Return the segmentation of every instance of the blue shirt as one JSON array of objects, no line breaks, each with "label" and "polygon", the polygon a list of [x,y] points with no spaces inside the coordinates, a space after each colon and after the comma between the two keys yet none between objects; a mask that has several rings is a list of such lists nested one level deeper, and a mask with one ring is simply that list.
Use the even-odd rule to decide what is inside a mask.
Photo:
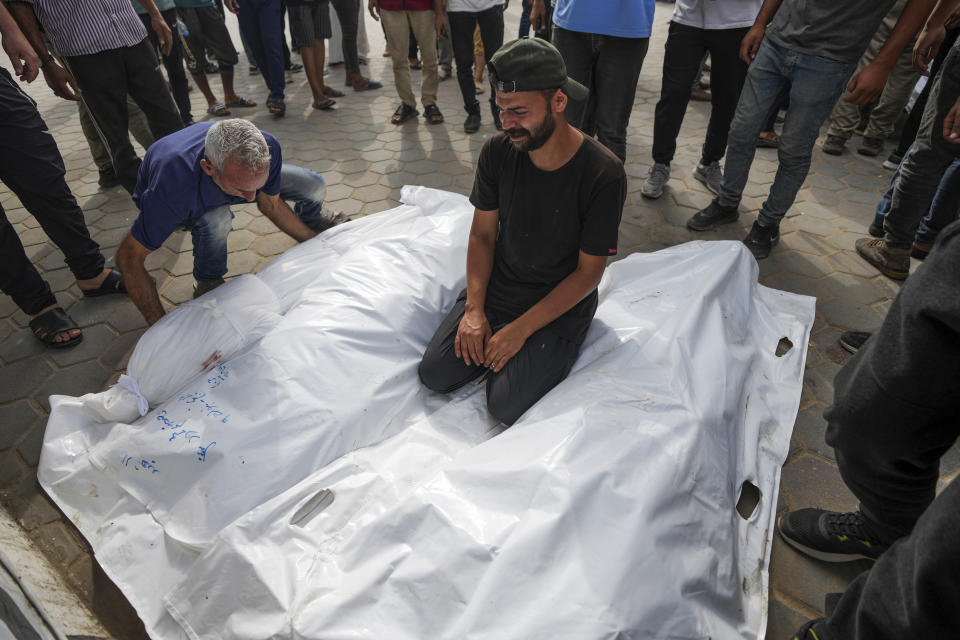
[{"label": "blue shirt", "polygon": [[554,23],[561,28],[571,31],[631,38],[650,38],[655,9],[655,0],[556,0],[553,18]]},{"label": "blue shirt", "polygon": [[[248,203],[243,197],[229,195],[219,188],[200,166],[200,162],[205,156],[205,137],[213,122],[205,122],[192,125],[156,141],[145,154],[139,171],[137,184],[132,197],[140,212],[132,226],[131,235],[149,250],[157,250],[179,225],[188,219],[197,218],[214,209],[226,205]],[[269,133],[263,132],[271,154],[269,174],[266,184],[258,191],[270,195],[278,194],[280,190],[282,157],[279,142]]]}]

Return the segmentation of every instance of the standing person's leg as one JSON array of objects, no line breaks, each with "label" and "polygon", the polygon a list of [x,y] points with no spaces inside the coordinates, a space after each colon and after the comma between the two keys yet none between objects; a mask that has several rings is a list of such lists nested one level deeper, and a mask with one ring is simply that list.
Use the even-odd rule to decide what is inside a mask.
[{"label": "standing person's leg", "polygon": [[882,143],[894,133],[896,122],[908,101],[917,82],[919,75],[913,67],[912,60],[913,45],[911,43],[904,51],[898,59],[890,73],[883,91],[877,104],[871,112],[863,137],[863,145],[858,151],[865,155],[877,155],[882,148]]},{"label": "standing person's leg", "polygon": [[704,165],[709,165],[722,159],[726,152],[728,134],[747,73],[747,66],[739,57],[740,44],[748,29],[711,30],[706,33],[711,62],[711,113],[708,125],[700,162]]},{"label": "standing person's leg", "polygon": [[[851,138],[860,119],[860,106],[847,101],[848,93],[845,89],[834,106],[829,116],[829,126],[823,148],[824,152],[831,155],[838,155],[842,153],[846,141]],[[872,62],[884,44],[889,33],[882,25],[875,34],[857,64],[854,73],[860,72]]]},{"label": "standing person's leg", "polygon": [[920,223],[913,243],[912,256],[921,259],[925,259],[941,230],[957,219],[960,208],[960,158],[954,160],[944,174],[933,200],[930,210]]},{"label": "standing person's leg", "polygon": [[665,46],[660,97],[656,105],[653,132],[652,157],[655,163],[669,167],[676,151],[676,140],[680,130],[689,101],[691,85],[696,79],[705,50],[704,30],[671,21],[668,31],[668,36]]},{"label": "standing person's leg", "polygon": [[269,90],[268,102],[283,102],[285,79],[279,33],[279,0],[246,0],[240,6],[238,17],[241,32],[249,48]]},{"label": "standing person's leg", "polygon": [[156,54],[146,39],[139,44],[122,49],[127,78],[126,82],[127,92],[145,114],[154,138],[158,139],[182,129],[183,123],[174,101],[158,68]]},{"label": "standing person's leg", "polygon": [[[502,5],[496,5],[480,13],[476,16],[483,48],[484,60],[489,61],[497,50],[503,45],[504,31],[504,21]],[[489,102],[492,115],[498,129],[502,129],[499,118],[499,111],[496,105],[496,92],[491,88]]]},{"label": "standing person's leg", "polygon": [[[77,101],[78,115],[82,131],[88,143],[92,156],[100,174],[100,186],[106,188],[119,184],[110,155],[101,138],[90,114],[83,101]],[[128,96],[127,101],[128,119],[128,131],[145,150],[155,141],[151,133],[145,116],[140,108]]]},{"label": "standing person's leg", "polygon": [[767,229],[777,227],[793,202],[809,171],[812,151],[821,127],[843,90],[853,70],[853,65],[790,52],[789,56],[794,58],[788,74],[790,85],[790,105],[787,111],[778,152],[779,167],[769,193],[758,215],[758,225]]},{"label": "standing person's leg", "polygon": [[357,6],[359,0],[330,0],[337,14],[337,19],[342,31],[341,50],[343,57],[348,86],[352,86],[357,91],[375,90],[382,88],[382,83],[366,79],[360,71],[360,66],[357,37],[359,24]]},{"label": "standing person's leg", "polygon": [[[421,87],[421,102],[426,109],[432,106],[436,109],[439,80],[439,73],[437,55],[435,17],[433,11],[413,11],[408,13],[411,26],[420,46],[422,66]],[[425,115],[429,118],[430,114],[425,111]]]},{"label": "standing person's leg", "polygon": [[709,206],[699,211],[687,221],[687,227],[693,230],[702,231],[712,229],[718,225],[736,221],[739,217],[738,208],[749,174],[749,170],[755,155],[758,137],[765,125],[765,120],[783,100],[789,90],[789,83],[784,70],[784,60],[785,50],[775,46],[765,39],[758,49],[755,57],[749,66],[747,75],[730,128],[727,143],[727,154],[722,187],[719,194]]},{"label": "standing person's leg", "polygon": [[180,8],[178,12],[187,29],[188,34],[185,38],[186,47],[184,48],[187,67],[195,83],[207,102],[208,114],[223,116],[229,115],[225,105],[218,100],[212,91],[203,68],[207,38],[200,15],[201,8]]},{"label": "standing person's leg", "polygon": [[470,133],[475,132],[480,126],[480,108],[476,96],[476,90],[473,78],[473,32],[476,22],[476,12],[447,12],[450,28],[450,32],[456,65],[457,82],[464,102],[464,108],[467,114],[476,114],[476,118],[470,119]]},{"label": "standing person's leg", "polygon": [[[452,67],[454,60],[454,55],[451,36],[449,31],[438,36],[438,60],[441,70],[440,80],[442,81],[452,76]],[[447,20],[449,25],[449,18],[447,15]]]},{"label": "standing person's leg", "polygon": [[336,103],[325,95],[325,86],[323,78],[325,51],[324,39],[330,37],[331,32],[328,2],[289,6],[289,15],[292,39],[295,45],[299,48],[305,71],[313,95],[313,108],[318,109],[328,109]]},{"label": "standing person's leg", "polygon": [[[140,162],[128,137],[127,88],[127,79],[122,53],[117,49],[94,54],[64,58],[64,62],[82,90],[81,99],[87,108],[99,136],[108,151],[118,180],[125,190],[131,194],[135,188]],[[163,91],[175,113],[176,109],[165,86]]]},{"label": "standing person's leg", "polygon": [[411,75],[406,56],[409,42],[410,27],[406,12],[383,10],[380,15],[391,57],[396,89],[402,103],[416,114],[416,98],[412,90],[411,81]]},{"label": "standing person's leg", "polygon": [[633,106],[638,79],[649,43],[649,38],[624,38],[612,36],[603,36],[595,66],[594,91],[596,98],[596,108],[595,112],[598,141],[607,147],[625,163],[626,157],[626,132]]},{"label": "standing person's leg", "polygon": [[909,273],[909,251],[921,219],[929,210],[938,186],[946,170],[960,152],[959,146],[948,142],[943,138],[943,121],[960,94],[960,44],[955,43],[948,54],[942,71],[935,81],[927,104],[916,140],[900,166],[901,175],[894,189],[890,209],[884,219],[884,238],[880,240],[862,239],[856,243],[858,254],[890,277],[904,279]]},{"label": "standing person's leg", "polygon": [[518,33],[518,37],[521,38],[528,37],[531,27],[529,16],[532,9],[532,5],[531,0],[522,0],[522,6],[521,15]]},{"label": "standing person's leg", "polygon": [[177,9],[169,9],[160,13],[173,34],[171,50],[169,55],[163,55],[156,35],[151,26],[149,14],[139,14],[152,45],[159,54],[166,70],[174,100],[184,124],[189,124],[193,122],[186,75],[184,71],[181,39],[177,36],[178,28],[176,23],[177,15]]},{"label": "standing person's leg", "polygon": [[[569,31],[556,26],[554,32],[553,43],[560,52],[564,60],[568,76],[594,92],[594,66],[596,54],[591,35],[573,31]],[[585,121],[588,99],[583,101],[569,100],[565,111],[567,122],[583,131],[587,125]]]},{"label": "standing person's leg", "polygon": [[816,621],[795,637],[801,640],[894,640],[902,638],[952,638],[960,624],[960,597],[956,584],[956,577],[960,571],[960,547],[954,543],[956,532],[960,526],[960,483],[951,482],[923,514],[911,535],[882,555],[870,570],[861,574],[850,583],[824,619]]},{"label": "standing person's leg", "polygon": [[206,49],[216,57],[223,88],[225,105],[229,107],[251,107],[256,106],[256,102],[241,97],[236,94],[234,86],[234,67],[239,63],[239,55],[233,43],[225,23],[223,15],[212,7],[205,7],[197,10],[197,16],[200,23]]}]

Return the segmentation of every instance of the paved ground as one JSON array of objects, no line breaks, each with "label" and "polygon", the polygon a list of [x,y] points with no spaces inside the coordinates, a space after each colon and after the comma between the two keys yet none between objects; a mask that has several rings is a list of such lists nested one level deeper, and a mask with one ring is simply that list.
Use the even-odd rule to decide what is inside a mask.
[{"label": "paved ground", "polygon": [[[39,489],[36,474],[50,394],[78,395],[102,389],[122,368],[145,324],[129,300],[83,300],[61,256],[16,198],[0,184],[0,201],[32,258],[86,334],[81,346],[61,352],[44,350],[26,328],[28,318],[5,297],[0,297],[0,500],[118,638],[137,638],[143,634],[132,611],[98,568],[86,543]],[[770,258],[759,263],[762,284],[817,297],[817,313],[809,350],[802,401],[789,456],[783,470],[779,510],[812,505],[838,509],[852,509],[856,503],[839,478],[831,449],[824,444],[822,410],[832,401],[832,379],[848,356],[836,343],[842,330],[877,328],[899,287],[860,260],[852,250],[854,241],[865,234],[875,203],[890,177],[878,161],[848,153],[840,157],[826,156],[817,148],[811,173],[781,230],[782,240]],[[288,86],[288,117],[279,121],[267,116],[264,107],[237,112],[280,138],[286,161],[310,167],[327,178],[329,205],[354,217],[395,207],[402,184],[417,184],[467,193],[472,185],[474,163],[483,140],[494,132],[487,110],[482,131],[469,137],[461,132],[463,115],[455,79],[441,83],[440,105],[449,122],[437,128],[415,120],[396,128],[387,121],[397,102],[378,24],[366,20],[371,43],[370,75],[385,81],[384,91],[347,95],[332,112],[314,112],[303,73]],[[629,194],[621,228],[621,254],[652,251],[694,239],[736,239],[744,236],[777,169],[776,150],[759,149],[746,191],[741,221],[715,233],[693,234],[682,225],[710,196],[692,176],[709,111],[708,105],[692,103],[685,120],[669,190],[656,202],[641,198],[640,188],[649,166],[654,106],[658,97],[664,38],[672,5],[658,4],[655,31],[639,84],[628,140]],[[98,192],[97,175],[79,126],[75,104],[56,99],[41,80],[28,88],[57,140],[67,166],[67,178],[93,234],[110,260],[136,214],[130,198],[119,188]],[[833,566],[800,557],[774,536],[769,639],[786,638],[803,620],[822,611],[824,593],[839,590],[868,564]],[[229,241],[229,276],[258,270],[294,243],[250,206],[239,207]],[[147,260],[166,305],[173,306],[190,298],[192,257],[189,237],[179,232]],[[260,77],[248,77],[242,65],[237,76],[241,93],[263,103],[266,97]],[[960,450],[954,448],[943,462],[944,477],[955,476],[960,468]],[[513,3],[508,12],[507,33],[516,33],[520,2]],[[340,87],[342,67],[332,69],[327,82]],[[194,114],[204,114],[202,97],[193,91]],[[219,79],[210,79],[219,94]]]}]

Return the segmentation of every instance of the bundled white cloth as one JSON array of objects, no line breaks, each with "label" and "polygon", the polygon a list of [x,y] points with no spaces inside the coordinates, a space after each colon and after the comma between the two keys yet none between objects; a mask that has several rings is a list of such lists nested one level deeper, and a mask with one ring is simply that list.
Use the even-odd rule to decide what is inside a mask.
[{"label": "bundled white cloth", "polygon": [[[342,226],[286,253],[257,276],[276,296],[282,319],[212,370],[197,375],[140,419],[119,423],[90,410],[104,394],[53,398],[40,472],[41,483],[90,541],[102,566],[131,600],[154,638],[611,638],[762,638],[769,553],[779,476],[799,401],[813,300],[757,286],[755,261],[739,242],[695,243],[615,262],[604,277],[597,314],[573,373],[502,435],[484,410],[483,386],[475,383],[446,398],[426,391],[415,378],[419,357],[461,286],[471,209],[463,197],[420,188],[404,188],[406,206]],[[734,510],[743,486],[758,486],[761,502],[746,520]],[[785,355],[774,354],[782,337],[794,345]]]}]

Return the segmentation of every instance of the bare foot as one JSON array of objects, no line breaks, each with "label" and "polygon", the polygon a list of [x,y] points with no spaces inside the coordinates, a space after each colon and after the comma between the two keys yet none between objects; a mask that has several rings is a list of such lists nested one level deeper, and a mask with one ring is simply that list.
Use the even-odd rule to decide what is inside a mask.
[{"label": "bare foot", "polygon": [[[52,342],[57,343],[66,342],[75,338],[81,334],[81,330],[79,328],[61,332],[60,332],[53,338]],[[35,318],[49,311],[61,306],[58,304],[54,304],[44,308],[38,313],[33,315],[32,318]]]}]

